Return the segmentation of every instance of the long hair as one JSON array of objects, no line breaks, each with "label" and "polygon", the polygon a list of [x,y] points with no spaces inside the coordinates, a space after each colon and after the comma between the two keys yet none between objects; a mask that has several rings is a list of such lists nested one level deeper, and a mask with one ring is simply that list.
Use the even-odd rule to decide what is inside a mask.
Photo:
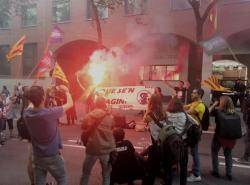
[{"label": "long hair", "polygon": [[184,112],[183,105],[182,101],[176,97],[175,97],[173,98],[172,98],[168,105],[167,110],[167,111],[171,113],[175,113]]},{"label": "long hair", "polygon": [[231,114],[235,113],[235,109],[232,99],[228,96],[221,96],[220,99],[219,109],[225,112],[225,113],[229,113]]},{"label": "long hair", "polygon": [[165,116],[163,112],[163,108],[161,98],[159,95],[155,94],[153,94],[150,98],[148,102],[148,108],[147,112],[151,112],[155,114],[160,120],[164,118]]}]

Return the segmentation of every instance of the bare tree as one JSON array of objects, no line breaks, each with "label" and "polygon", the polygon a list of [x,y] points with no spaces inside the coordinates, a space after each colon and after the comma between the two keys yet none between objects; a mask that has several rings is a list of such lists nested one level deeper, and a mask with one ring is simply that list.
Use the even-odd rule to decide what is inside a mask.
[{"label": "bare tree", "polygon": [[[209,16],[211,12],[211,11],[220,0],[212,0],[208,5],[205,10],[203,14],[201,13],[200,6],[200,0],[187,0],[192,7],[194,14],[196,22],[196,42],[198,43],[202,41],[203,41],[204,37],[203,31],[204,27],[204,24]],[[192,50],[193,54],[192,63],[192,67],[190,67],[189,72],[189,81],[191,82],[191,86],[197,86],[197,84],[201,85],[200,84],[202,72],[203,51],[202,47],[199,46],[199,44],[196,44]]]},{"label": "bare tree", "polygon": [[[93,18],[96,24],[96,26],[98,37],[98,43],[99,47],[103,46],[103,38],[101,26],[101,23],[99,15],[99,8],[108,8],[109,10],[113,10],[117,7],[123,5],[124,0],[90,0],[93,12]],[[133,1],[135,0],[131,0]]]},{"label": "bare tree", "polygon": [[211,11],[219,0],[212,0],[207,7],[204,12],[202,16],[200,10],[200,0],[187,0],[192,7],[195,16],[196,24],[196,41],[199,42],[203,40],[203,27],[205,22],[209,15]]}]

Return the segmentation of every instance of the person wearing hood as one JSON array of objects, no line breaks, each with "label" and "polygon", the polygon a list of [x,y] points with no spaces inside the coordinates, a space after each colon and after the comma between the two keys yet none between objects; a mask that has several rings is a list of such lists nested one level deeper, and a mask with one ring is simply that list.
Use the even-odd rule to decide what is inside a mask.
[{"label": "person wearing hood", "polygon": [[35,180],[34,184],[39,185],[45,185],[46,181],[47,171],[56,179],[58,185],[67,185],[67,179],[65,167],[63,158],[60,151],[62,148],[62,143],[58,127],[58,120],[63,114],[68,109],[73,106],[73,101],[68,89],[66,86],[60,85],[62,86],[58,86],[58,90],[65,92],[67,99],[67,103],[61,106],[57,107],[49,108],[45,108],[45,93],[43,87],[39,86],[32,86],[29,90],[28,94],[28,98],[32,105],[27,108],[24,113],[25,124],[26,124],[31,137],[31,141],[33,150],[33,159]]},{"label": "person wearing hood", "polygon": [[[107,110],[106,102],[105,98],[99,96],[94,102],[94,109],[85,116],[83,120],[82,129],[89,127],[93,128],[92,132],[90,134],[86,143],[86,155],[85,160],[83,164],[82,174],[80,182],[80,185],[87,185],[89,180],[90,175],[92,168],[98,159],[99,159],[101,165],[102,171],[102,178],[103,180],[102,185],[110,185],[110,176],[112,168],[110,161],[110,153],[114,151],[116,146],[113,134],[112,129],[114,125],[114,118]],[[93,123],[95,126],[93,127]]]}]

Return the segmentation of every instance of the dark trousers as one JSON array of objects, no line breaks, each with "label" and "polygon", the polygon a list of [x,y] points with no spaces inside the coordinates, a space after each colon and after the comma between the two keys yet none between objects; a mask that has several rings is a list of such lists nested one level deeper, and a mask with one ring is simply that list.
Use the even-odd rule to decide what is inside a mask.
[{"label": "dark trousers", "polygon": [[0,144],[4,144],[4,140],[1,132],[3,131],[4,120],[1,118],[0,119]]},{"label": "dark trousers", "polygon": [[241,111],[243,108],[244,94],[245,93],[236,93],[233,97],[232,99],[235,107],[236,107],[238,99],[240,102]]},{"label": "dark trousers", "polygon": [[9,130],[13,130],[13,119],[6,119],[8,120],[4,120],[3,126],[3,130],[6,130],[6,122],[8,125]]},{"label": "dark trousers", "polygon": [[[179,164],[180,168],[180,185],[186,185],[187,179],[187,173],[188,155],[188,146],[185,144],[184,144],[180,158]],[[173,170],[172,165],[166,162],[165,164],[163,161],[164,166],[165,176],[164,182],[165,180],[165,185],[172,185],[173,175]]]},{"label": "dark trousers", "polygon": [[[213,172],[219,173],[219,164],[218,155],[219,151],[222,146],[219,141],[217,136],[214,135],[212,142],[211,150],[212,158],[212,162]],[[231,176],[232,174],[232,167],[233,163],[232,158],[232,149],[228,148],[223,148],[224,152],[226,167],[226,174]]]},{"label": "dark trousers", "polygon": [[250,125],[247,125],[247,132],[245,136],[245,149],[244,156],[243,156],[245,160],[250,160]]},{"label": "dark trousers", "polygon": [[158,148],[156,144],[152,144],[154,145],[149,146],[147,150],[148,158],[145,165],[145,175],[142,182],[142,185],[153,185],[155,180],[156,176],[158,176],[160,172],[161,166],[160,164],[161,160],[160,154]]}]

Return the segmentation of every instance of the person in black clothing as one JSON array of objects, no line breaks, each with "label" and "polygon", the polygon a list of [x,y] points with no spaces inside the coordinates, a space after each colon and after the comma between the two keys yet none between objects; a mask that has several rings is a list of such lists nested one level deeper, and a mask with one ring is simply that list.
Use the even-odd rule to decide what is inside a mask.
[{"label": "person in black clothing", "polygon": [[132,144],[129,140],[124,140],[125,134],[124,130],[121,128],[115,128],[113,132],[114,137],[116,142],[116,149],[117,153],[118,153],[116,162],[112,165],[111,180],[111,185],[115,183],[128,183],[128,185],[134,185],[133,181],[137,179],[141,179],[144,173],[143,169],[142,160],[136,152]]},{"label": "person in black clothing", "polygon": [[172,86],[172,85],[168,83],[168,81],[165,82],[169,87],[175,90],[176,95],[175,95],[177,98],[182,100],[182,104],[183,103],[185,104],[186,102],[187,90],[189,87],[190,86],[188,82],[186,85],[186,87],[184,81],[179,80],[178,85],[179,86]]},{"label": "person in black clothing", "polygon": [[235,93],[233,99],[234,106],[236,107],[238,99],[240,102],[241,109],[243,109],[243,104],[244,96],[246,88],[246,87],[242,81],[243,80],[239,79],[235,82],[234,88],[233,89]]},{"label": "person in black clothing", "polygon": [[247,128],[246,130],[245,141],[245,150],[243,156],[237,160],[237,162],[250,164],[250,93],[249,91],[250,89],[248,89],[244,99],[244,105],[243,114],[243,118]]},{"label": "person in black clothing", "polygon": [[3,144],[4,146],[4,140],[2,136],[2,132],[4,125],[3,112],[4,106],[1,96],[0,97],[0,148]]},{"label": "person in black clothing", "polygon": [[67,124],[70,125],[70,124],[74,125],[76,120],[77,120],[77,117],[75,108],[75,104],[73,104],[73,106],[69,109],[66,111],[67,120]]}]

